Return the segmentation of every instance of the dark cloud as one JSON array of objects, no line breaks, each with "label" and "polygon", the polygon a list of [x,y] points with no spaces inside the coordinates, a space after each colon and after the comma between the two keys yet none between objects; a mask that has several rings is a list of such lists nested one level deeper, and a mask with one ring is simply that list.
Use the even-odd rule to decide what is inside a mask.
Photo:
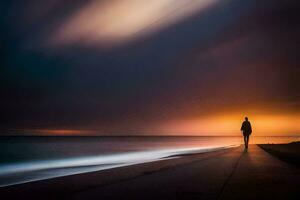
[{"label": "dark cloud", "polygon": [[[60,26],[62,21],[89,2],[75,1],[50,1],[23,3],[16,1],[3,2],[1,16],[1,87],[1,120],[0,125],[3,129],[26,128],[94,128],[109,132],[127,132],[137,127],[149,128],[166,120],[203,115],[224,110],[274,106],[269,109],[284,108],[299,111],[299,74],[300,76],[298,54],[299,27],[297,21],[299,5],[298,1],[247,1],[228,0],[220,2],[193,16],[155,33],[113,48],[105,48],[97,45],[91,46],[83,44],[79,41],[66,46],[48,47],[42,43]],[[39,13],[32,12],[41,8]]]}]

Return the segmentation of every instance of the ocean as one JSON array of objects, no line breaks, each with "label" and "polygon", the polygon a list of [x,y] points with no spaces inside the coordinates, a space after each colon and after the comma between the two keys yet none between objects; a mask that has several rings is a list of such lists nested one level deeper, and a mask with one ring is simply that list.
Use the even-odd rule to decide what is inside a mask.
[{"label": "ocean", "polygon": [[[171,159],[185,154],[215,151],[238,146],[243,143],[242,137],[233,137],[199,136],[195,137],[191,136],[159,136],[117,137],[106,137],[86,136],[82,137],[44,136],[2,136],[0,139],[0,187],[12,185],[75,174],[91,172],[142,163],[148,162],[152,162],[163,159]],[[250,137],[250,143],[286,143],[300,140],[300,136],[290,137],[273,137]]]}]

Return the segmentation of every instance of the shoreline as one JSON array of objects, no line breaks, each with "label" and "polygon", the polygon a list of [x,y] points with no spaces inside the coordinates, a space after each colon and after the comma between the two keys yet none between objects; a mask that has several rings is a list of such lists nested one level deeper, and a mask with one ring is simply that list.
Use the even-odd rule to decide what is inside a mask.
[{"label": "shoreline", "polygon": [[[50,193],[55,195],[48,198],[50,199],[60,198],[62,187],[64,195],[68,194],[72,194],[77,192],[82,191],[88,188],[103,186],[122,181],[135,178],[160,171],[163,171],[171,168],[175,168],[186,164],[190,164],[194,162],[200,162],[204,159],[219,156],[235,149],[239,147],[216,151],[194,154],[177,157],[173,159],[157,160],[159,161],[138,164],[117,168],[71,175],[36,181],[14,185],[0,187],[0,194],[8,195],[8,196],[12,195],[13,198],[18,198],[19,194],[25,195],[23,194],[29,195],[28,199],[29,198],[39,198],[46,197],[43,195]],[[34,191],[33,193],[27,194],[27,191]]]},{"label": "shoreline", "polygon": [[231,148],[218,151],[194,154],[188,154],[172,159],[168,159],[116,168],[61,177],[9,186],[0,188],[0,196],[9,199],[105,199],[111,200],[118,199],[141,199],[145,200],[150,199],[233,199],[281,199],[285,198],[292,199],[299,199],[298,184],[300,180],[300,169],[273,156],[258,145],[251,144],[247,152],[242,145],[235,148]]},{"label": "shoreline", "polygon": [[[154,162],[170,159],[177,159],[181,157],[198,154],[220,151],[236,147],[238,145],[228,145],[230,146],[214,147],[186,148],[145,151],[130,152],[119,154],[115,154],[103,156],[99,156],[75,158],[71,158],[56,160],[45,160],[25,163],[11,164],[0,166],[0,176],[2,180],[6,179],[10,179],[10,181],[0,181],[0,188],[3,187],[11,186],[33,182],[58,178],[69,176],[113,169]],[[11,180],[14,176],[15,181]],[[41,174],[38,176],[35,174]]]}]

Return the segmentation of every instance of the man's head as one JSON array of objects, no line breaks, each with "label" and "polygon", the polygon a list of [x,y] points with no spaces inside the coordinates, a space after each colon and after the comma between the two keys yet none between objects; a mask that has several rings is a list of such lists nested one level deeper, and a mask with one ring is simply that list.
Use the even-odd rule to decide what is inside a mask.
[{"label": "man's head", "polygon": [[248,121],[248,117],[245,117],[245,121]]}]

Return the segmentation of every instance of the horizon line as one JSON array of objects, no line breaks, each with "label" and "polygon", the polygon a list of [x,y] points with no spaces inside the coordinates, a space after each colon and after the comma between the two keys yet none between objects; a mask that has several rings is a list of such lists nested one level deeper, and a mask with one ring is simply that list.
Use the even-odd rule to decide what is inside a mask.
[{"label": "horizon line", "polygon": [[[106,135],[108,134],[100,135],[63,135],[55,134],[51,135],[35,134],[0,134],[0,137],[5,137],[9,136],[16,137],[240,137],[240,135],[181,135],[136,135],[132,134],[126,135]],[[299,133],[295,135],[252,135],[252,137],[300,137]]]}]

